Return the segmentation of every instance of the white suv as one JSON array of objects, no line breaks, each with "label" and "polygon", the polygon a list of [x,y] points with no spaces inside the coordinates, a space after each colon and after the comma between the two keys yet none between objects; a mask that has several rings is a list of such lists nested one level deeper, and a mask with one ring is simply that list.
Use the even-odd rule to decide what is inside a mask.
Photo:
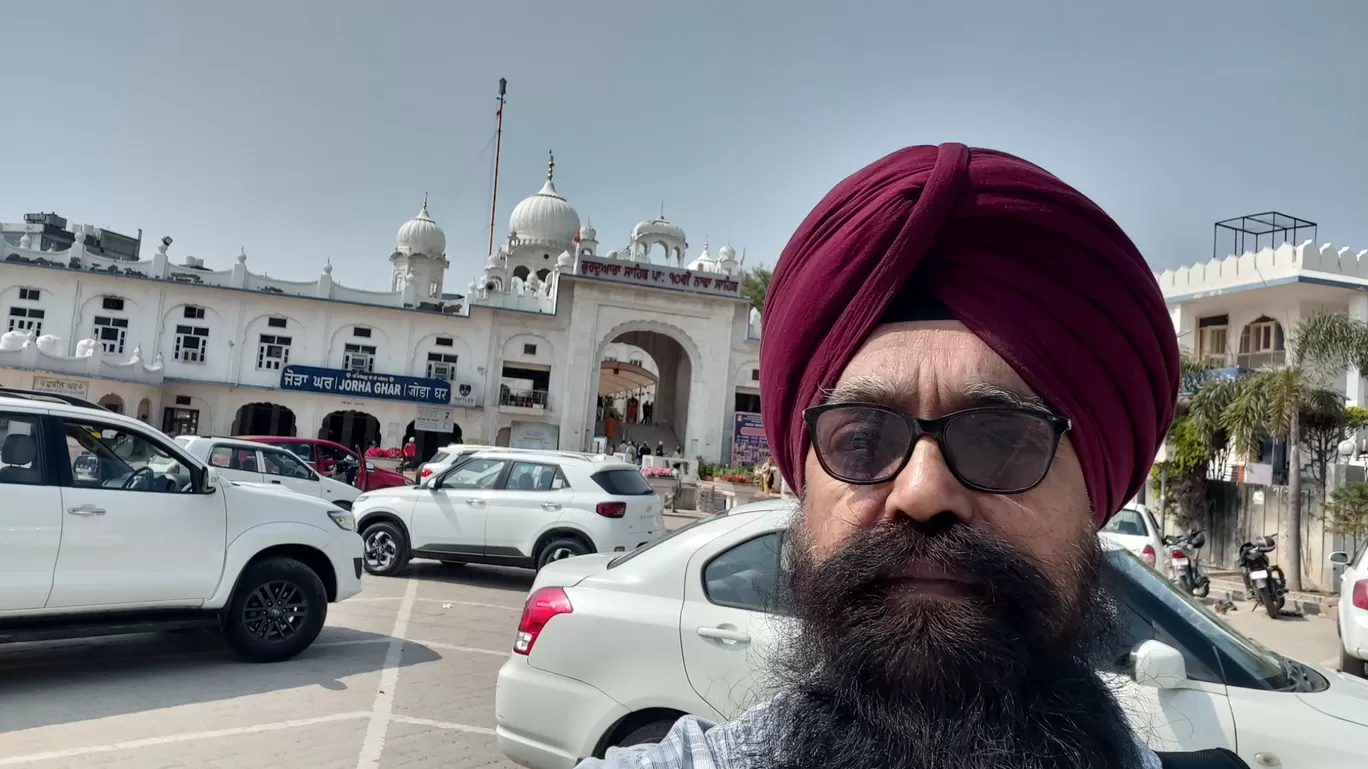
[{"label": "white suv", "polygon": [[350,513],[324,500],[223,478],[165,435],[136,420],[74,398],[0,388],[0,548],[7,554],[0,561],[0,643],[143,632],[191,627],[219,629],[239,655],[256,662],[288,659],[309,647],[324,625],[328,604],[359,593],[363,547]]},{"label": "white suv", "polygon": [[436,559],[451,565],[477,563],[539,568],[551,561],[597,552],[625,552],[660,539],[665,532],[661,501],[635,466],[606,456],[572,452],[484,449],[433,476],[420,487],[390,488],[363,493],[353,507],[365,544],[365,569],[375,575],[394,575],[414,557]]},{"label": "white suv", "polygon": [[[296,492],[326,500],[348,511],[361,491],[352,485],[320,475],[293,453],[269,444],[234,438],[191,436],[179,436],[174,439],[197,459],[215,469],[219,476],[230,480],[282,486]],[[173,475],[178,468],[167,468]]]}]

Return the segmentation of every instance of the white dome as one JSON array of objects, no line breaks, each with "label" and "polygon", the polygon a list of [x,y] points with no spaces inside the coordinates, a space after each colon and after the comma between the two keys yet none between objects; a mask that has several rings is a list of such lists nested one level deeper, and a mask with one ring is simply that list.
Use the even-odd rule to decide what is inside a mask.
[{"label": "white dome", "polygon": [[686,239],[683,230],[663,218],[653,220],[644,221],[635,226],[631,236],[633,240],[651,236],[659,236],[678,239],[682,241]]},{"label": "white dome", "polygon": [[730,245],[725,245],[719,250],[718,261],[735,261],[735,251]]},{"label": "white dome", "polygon": [[509,221],[509,234],[525,241],[534,241],[566,246],[572,243],[580,228],[580,221],[577,213],[564,198],[558,194],[552,181],[548,179],[540,191],[534,195],[522,201],[514,208]]},{"label": "white dome", "polygon": [[426,197],[419,213],[400,227],[396,236],[396,252],[404,254],[420,254],[432,257],[444,256],[446,241],[444,233],[429,215]]},{"label": "white dome", "polygon": [[596,241],[596,231],[591,224],[586,224],[580,229],[579,236],[581,242],[588,241]]},{"label": "white dome", "polygon": [[689,264],[686,269],[693,271],[716,271],[716,263],[710,255],[708,245],[705,240],[704,247],[702,253],[691,262]]}]

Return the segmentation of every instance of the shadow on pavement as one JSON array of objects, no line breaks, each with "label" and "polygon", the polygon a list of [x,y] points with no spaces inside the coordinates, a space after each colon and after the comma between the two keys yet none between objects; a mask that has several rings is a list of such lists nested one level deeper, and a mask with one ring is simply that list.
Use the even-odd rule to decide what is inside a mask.
[{"label": "shadow on pavement", "polygon": [[400,574],[401,577],[413,577],[424,581],[525,593],[530,589],[535,579],[536,572],[530,569],[520,569],[508,567],[477,565],[449,566],[436,561],[416,560],[411,563],[406,571]]},{"label": "shadow on pavement", "polygon": [[[294,659],[278,663],[256,664],[239,660],[217,633],[194,631],[0,646],[0,733],[199,703],[314,686],[336,691],[348,689],[345,678],[380,671],[386,655],[388,636],[328,626],[310,648]],[[402,653],[401,668],[441,660],[440,653],[411,642]]]}]

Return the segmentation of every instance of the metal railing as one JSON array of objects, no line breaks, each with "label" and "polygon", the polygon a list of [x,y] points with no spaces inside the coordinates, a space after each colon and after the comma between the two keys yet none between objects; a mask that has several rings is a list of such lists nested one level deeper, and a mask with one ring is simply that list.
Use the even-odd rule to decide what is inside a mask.
[{"label": "metal railing", "polygon": [[504,406],[545,410],[549,408],[548,392],[539,390],[512,390],[503,387],[500,392],[499,405]]}]

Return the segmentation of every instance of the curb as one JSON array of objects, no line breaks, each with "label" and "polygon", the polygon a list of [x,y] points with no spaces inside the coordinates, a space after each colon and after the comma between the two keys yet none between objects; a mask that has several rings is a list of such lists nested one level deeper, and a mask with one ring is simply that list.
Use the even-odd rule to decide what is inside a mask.
[{"label": "curb", "polygon": [[[1338,596],[1301,592],[1288,592],[1286,596],[1286,604],[1283,610],[1289,610],[1309,616],[1318,616],[1330,614],[1332,609],[1338,604]],[[1211,588],[1209,597],[1201,600],[1207,605],[1216,600],[1245,601],[1258,601],[1257,597],[1247,592],[1242,583],[1218,579],[1211,579]]]}]

